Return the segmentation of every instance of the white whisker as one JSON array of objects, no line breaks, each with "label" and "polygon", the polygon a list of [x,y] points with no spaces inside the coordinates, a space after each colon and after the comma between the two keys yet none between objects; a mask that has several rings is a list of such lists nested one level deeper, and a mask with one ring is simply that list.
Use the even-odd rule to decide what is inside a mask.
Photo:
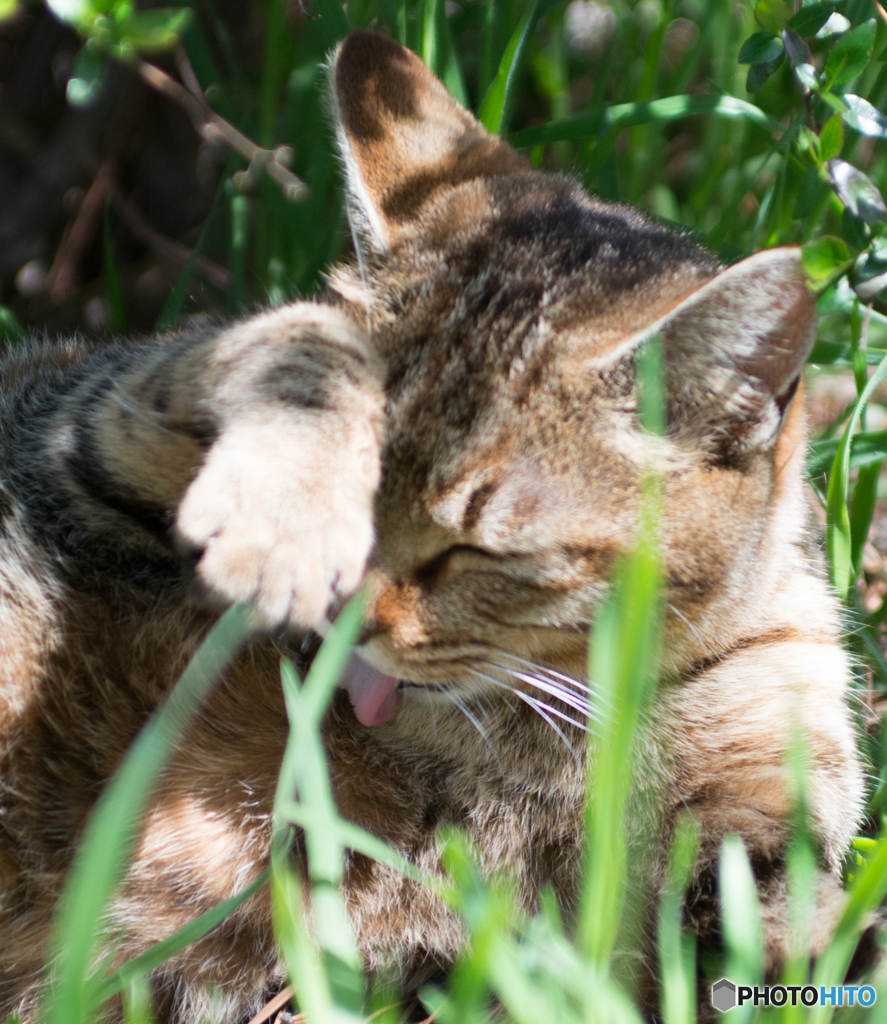
[{"label": "white whisker", "polygon": [[535,677],[523,672],[510,670],[509,675],[538,689],[560,700],[588,717],[592,710],[592,706],[590,702],[558,685]]},{"label": "white whisker", "polygon": [[[533,708],[563,741],[577,765],[580,765],[580,759],[573,744],[563,732],[556,722],[549,716],[548,712],[556,713],[550,706],[544,705],[540,702],[526,694],[521,694],[529,706]],[[579,728],[585,728],[580,725]],[[575,725],[578,723],[571,723]]]},{"label": "white whisker", "polygon": [[561,682],[568,686],[590,694],[594,692],[592,687],[588,683],[549,667],[537,664],[512,652],[497,649],[496,655],[515,661],[532,673],[546,676],[552,680]]},{"label": "white whisker", "polygon": [[564,743],[577,764],[580,763],[573,744],[551,716],[554,715],[582,731],[587,731],[587,727],[575,721],[556,709],[519,690],[509,687],[507,683],[481,672],[474,670],[473,674],[480,678],[492,683],[498,687],[506,689],[523,701],[537,713],[552,729]]},{"label": "white whisker", "polygon": [[[588,731],[588,725],[584,722],[577,721],[564,712],[530,695],[519,689],[512,687],[507,683],[488,674],[475,669],[472,674],[499,687],[507,690],[537,709],[545,708],[548,712],[574,727],[586,732]],[[559,700],[561,695],[555,695]],[[575,710],[582,710],[580,707]]]},{"label": "white whisker", "polygon": [[688,620],[686,616],[677,609],[671,602],[667,602],[667,608],[686,625],[689,631],[704,648],[708,647],[703,636],[699,632],[697,628]]},{"label": "white whisker", "polygon": [[443,691],[452,702],[472,724],[486,744],[491,746],[488,734],[479,721],[469,708],[463,699],[455,692],[446,687]]},{"label": "white whisker", "polygon": [[[540,678],[528,672],[518,671],[511,667],[484,658],[484,663],[518,681],[531,686],[551,696],[581,713],[584,718],[591,718],[596,721],[611,720],[612,716],[608,708],[602,704],[598,695],[594,693],[594,700],[589,700],[566,687],[558,681]],[[593,693],[589,687],[588,692]]]}]

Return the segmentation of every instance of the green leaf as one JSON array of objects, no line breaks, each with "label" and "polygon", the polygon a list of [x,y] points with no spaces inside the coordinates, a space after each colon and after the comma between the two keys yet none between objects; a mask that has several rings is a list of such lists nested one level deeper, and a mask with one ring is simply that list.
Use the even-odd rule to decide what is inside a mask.
[{"label": "green leaf", "polygon": [[795,66],[794,71],[795,75],[802,87],[808,94],[819,89],[820,85],[819,78],[813,65],[803,63]]},{"label": "green leaf", "polygon": [[509,136],[509,143],[518,148],[545,144],[565,140],[587,138],[611,129],[661,122],[672,122],[689,116],[712,115],[731,120],[746,120],[770,131],[782,133],[785,127],[751,103],[724,95],[707,95],[701,96],[679,95],[643,103],[625,103],[551,122],[545,125],[521,130]]},{"label": "green leaf", "polygon": [[0,23],[16,15],[19,9],[19,0],[0,0]]},{"label": "green leaf", "polygon": [[838,86],[848,83],[865,70],[874,43],[876,28],[875,19],[871,19],[844,35],[837,41],[828,56],[824,71],[829,86]]},{"label": "green leaf", "polygon": [[868,100],[853,94],[844,94],[843,99],[848,108],[842,116],[845,123],[861,133],[868,136],[880,138],[887,138],[887,118],[876,109]]},{"label": "green leaf", "polygon": [[753,93],[780,67],[785,57],[784,51],[775,60],[764,63],[757,63],[750,65],[746,79],[746,90]]},{"label": "green leaf", "polygon": [[59,20],[69,24],[78,25],[87,23],[95,13],[94,9],[88,0],[47,0],[47,5],[54,16]]},{"label": "green leaf", "polygon": [[780,39],[768,32],[758,32],[749,37],[741,47],[738,58],[740,64],[766,63],[775,60],[783,53],[783,45]]},{"label": "green leaf", "polygon": [[836,12],[831,14],[824,26],[816,33],[816,39],[821,40],[828,39],[834,36],[840,35],[848,31],[851,27],[851,22],[842,14]]},{"label": "green leaf", "polygon": [[815,35],[828,21],[834,10],[833,5],[828,3],[815,3],[800,10],[789,20],[788,27],[801,36],[808,38]]},{"label": "green leaf", "polygon": [[193,12],[188,8],[171,9],[167,8],[134,13],[123,22],[120,33],[122,44],[130,43],[136,50],[143,52],[159,52],[170,49],[178,43],[181,34],[187,26]]},{"label": "green leaf", "polygon": [[843,143],[843,128],[841,116],[836,114],[826,121],[820,133],[820,156],[822,160],[826,161],[839,156]]},{"label": "green leaf", "polygon": [[781,36],[787,56],[793,65],[808,64],[812,63],[812,55],[809,47],[803,38],[797,33],[788,28],[782,30]]},{"label": "green leaf", "polygon": [[840,268],[847,265],[850,259],[849,251],[845,242],[839,237],[826,235],[813,240],[802,247],[802,258],[804,271],[814,284],[821,284],[827,280]]},{"label": "green leaf", "polygon": [[839,199],[850,213],[867,224],[874,224],[887,220],[887,209],[880,191],[862,171],[845,161],[838,159],[832,159],[827,163],[832,187]]},{"label": "green leaf", "polygon": [[107,64],[107,57],[95,47],[87,44],[78,51],[73,62],[71,76],[68,81],[66,93],[68,103],[73,107],[80,109],[87,107],[98,97],[105,79]]},{"label": "green leaf", "polygon": [[754,8],[754,15],[759,24],[765,29],[775,35],[788,23],[793,13],[790,6],[783,0],[758,0]]},{"label": "green leaf", "polygon": [[480,121],[490,132],[501,133],[505,130],[511,99],[528,40],[530,39],[540,18],[565,1],[563,0],[534,0],[533,4],[528,8],[511,37],[505,51],[497,74],[484,99],[478,116]]},{"label": "green leaf", "polygon": [[27,333],[11,308],[4,305],[0,305],[0,344],[8,344],[25,340]]},{"label": "green leaf", "polygon": [[853,275],[853,287],[860,300],[867,303],[876,298],[887,286],[887,251],[882,249],[860,254],[855,265]]}]

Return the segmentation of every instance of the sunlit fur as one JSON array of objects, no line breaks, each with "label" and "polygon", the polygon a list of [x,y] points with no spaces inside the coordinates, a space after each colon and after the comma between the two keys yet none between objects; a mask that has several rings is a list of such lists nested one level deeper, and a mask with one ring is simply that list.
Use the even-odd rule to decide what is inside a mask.
[{"label": "sunlit fur", "polygon": [[[293,629],[253,643],[224,680],[163,778],[127,879],[110,909],[108,946],[118,964],[243,887],[267,865],[271,802],[286,733],[276,662],[366,573],[369,601],[361,651],[366,660],[408,684],[397,716],[374,729],[359,725],[344,690],[334,700],[323,730],[339,810],[430,871],[439,870],[441,827],[466,830],[487,871],[510,871],[526,910],[552,885],[569,923],[579,894],[588,729],[613,711],[585,680],[588,632],[619,557],[637,542],[643,479],[660,477],[667,611],[661,679],[639,756],[627,838],[645,866],[630,876],[642,926],[653,920],[664,852],[679,813],[689,812],[701,826],[701,856],[684,914],[706,945],[719,943],[716,861],[723,836],[739,833],[757,873],[770,975],[793,952],[822,950],[844,903],[838,869],[862,810],[862,779],[847,702],[849,667],[839,641],[838,613],[812,533],[803,475],[806,431],[800,373],[814,333],[814,314],[796,250],[770,250],[728,269],[690,240],[632,210],[591,199],[571,179],[537,172],[460,108],[414,56],[380,35],[352,35],[331,62],[332,100],[361,262],[335,271],[322,304],[300,304],[201,335],[91,350],[82,344],[28,349],[3,365],[0,755],[0,1007],[34,1022],[49,922],[87,811],[143,720],[168,688],[213,617],[206,604],[252,596],[261,622]],[[267,893],[260,893],[215,932],[159,969],[153,979],[161,1021],[243,1023],[286,979],[274,949]],[[343,890],[366,965],[413,987],[451,967],[466,941],[462,925],[437,898],[383,865],[350,855]],[[807,816],[818,846],[819,902],[809,937],[789,937],[784,861],[795,805],[787,758],[800,736],[807,746]],[[636,355],[654,335],[662,341],[667,432],[655,437],[639,425]],[[655,999],[654,957],[640,957],[637,977],[642,999]]]}]

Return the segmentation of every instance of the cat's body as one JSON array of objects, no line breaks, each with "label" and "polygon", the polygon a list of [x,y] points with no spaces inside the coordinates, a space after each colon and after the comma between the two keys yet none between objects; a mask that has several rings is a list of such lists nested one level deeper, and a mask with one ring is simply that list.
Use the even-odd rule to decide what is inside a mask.
[{"label": "cat's body", "polygon": [[[588,628],[618,555],[636,542],[642,479],[654,470],[664,481],[663,545],[669,601],[662,677],[640,780],[656,811],[636,822],[638,837],[663,849],[678,812],[687,808],[701,823],[703,848],[688,916],[709,939],[718,935],[713,869],[723,835],[740,833],[758,873],[771,968],[789,951],[782,864],[793,811],[785,760],[799,730],[809,743],[809,817],[820,847],[821,903],[811,947],[821,948],[841,909],[839,865],[861,812],[862,783],[846,696],[849,672],[820,558],[810,542],[803,480],[804,410],[793,391],[812,336],[813,314],[795,252],[777,249],[725,271],[699,246],[629,210],[592,201],[572,182],[533,171],[457,106],[413,56],[380,36],[358,34],[342,45],[335,68],[337,121],[365,259],[333,277],[325,305],[299,304],[217,332],[124,348],[45,347],[8,358],[3,374],[0,623],[0,1015],[17,1008],[33,1021],[49,921],[87,811],[136,731],[170,685],[213,618],[192,592],[171,534],[194,549],[200,580],[225,600],[252,597],[265,623],[317,626],[334,596],[354,590],[373,542],[364,653],[381,671],[414,684],[394,691],[380,674],[337,694],[324,731],[340,811],[433,870],[440,825],[465,827],[489,867],[515,872],[528,909],[543,885],[554,885],[567,912],[575,901],[583,838],[584,732],[558,717],[560,732],[502,683],[580,722],[576,707],[520,678],[556,685],[558,673],[584,678]],[[267,865],[271,801],[287,731],[273,640],[256,639],[224,680],[162,781],[135,860],[111,914],[124,960],[243,887]],[[243,1021],[285,980],[273,948],[267,894],[258,894],[216,932],[165,966],[154,978],[163,1017],[178,1024]],[[433,897],[385,867],[354,856],[343,888],[365,961],[417,983],[451,964],[464,938],[457,920]],[[660,440],[638,426],[634,353],[654,332],[663,336],[670,429]]]}]

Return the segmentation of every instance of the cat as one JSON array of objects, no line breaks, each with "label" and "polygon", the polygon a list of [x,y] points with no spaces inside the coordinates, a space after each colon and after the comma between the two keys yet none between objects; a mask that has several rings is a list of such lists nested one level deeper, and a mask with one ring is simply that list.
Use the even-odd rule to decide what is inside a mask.
[{"label": "cat", "polygon": [[[716,863],[723,836],[741,835],[756,870],[770,975],[790,954],[784,859],[795,811],[785,761],[799,727],[809,749],[807,815],[818,846],[819,900],[809,948],[821,952],[844,906],[839,867],[862,814],[863,779],[848,702],[849,663],[840,643],[839,611],[814,541],[803,474],[806,430],[801,373],[816,326],[798,249],[770,249],[727,268],[691,239],[633,209],[593,199],[570,178],[536,170],[462,108],[413,54],[385,36],[363,31],[344,40],[331,62],[332,104],[360,260],[334,270],[322,301],[296,303],[219,329],[132,344],[34,343],[5,354],[2,365],[0,635],[0,1012],[37,1020],[49,924],[88,811],[133,738],[226,603],[248,599],[267,634],[255,637],[227,673],[163,777],[108,924],[119,963],[243,888],[268,864],[271,804],[287,732],[278,661],[365,580],[368,607],[359,650],[325,719],[324,736],[339,811],[431,871],[439,868],[441,826],[466,830],[487,870],[511,871],[531,912],[543,886],[553,886],[566,916],[575,908],[583,847],[585,669],[589,628],[617,561],[638,539],[641,481],[652,465],[663,479],[662,549],[667,586],[662,669],[639,786],[656,797],[650,841],[665,849],[679,813],[689,812],[701,828],[700,856],[684,915],[705,943],[719,941]],[[216,930],[151,975],[159,1018],[169,1024],[242,1023],[287,982],[272,939],[268,890],[259,891]],[[384,865],[350,854],[342,890],[367,969],[396,974],[408,990],[448,969],[465,943],[461,923],[436,897]],[[667,428],[660,438],[639,425],[636,357],[653,335],[661,338]]]}]

